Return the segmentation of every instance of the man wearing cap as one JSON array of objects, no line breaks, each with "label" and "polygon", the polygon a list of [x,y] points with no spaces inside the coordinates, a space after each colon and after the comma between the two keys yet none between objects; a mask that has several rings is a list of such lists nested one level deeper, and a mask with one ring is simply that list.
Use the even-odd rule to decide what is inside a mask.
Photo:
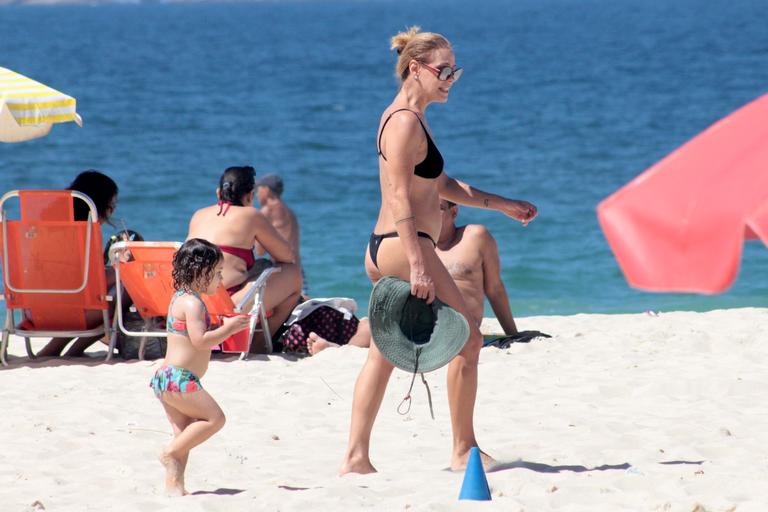
[{"label": "man wearing cap", "polygon": [[[267,174],[256,180],[256,193],[260,206],[260,211],[271,223],[274,227],[290,245],[296,255],[296,262],[301,268],[300,245],[300,232],[297,218],[294,213],[285,203],[282,199],[283,188],[283,181],[281,177],[275,174]],[[306,289],[306,280],[304,285]]]},{"label": "man wearing cap", "polygon": [[456,227],[455,220],[458,214],[458,206],[454,203],[441,198],[440,207],[442,215],[442,226],[437,245],[436,252],[458,287],[473,318],[478,326],[482,323],[484,308],[484,299],[487,298],[506,336],[507,341],[527,342],[538,336],[548,336],[538,331],[518,331],[510,307],[507,292],[500,274],[500,262],[497,244],[494,238],[485,226],[478,224],[472,224]]}]

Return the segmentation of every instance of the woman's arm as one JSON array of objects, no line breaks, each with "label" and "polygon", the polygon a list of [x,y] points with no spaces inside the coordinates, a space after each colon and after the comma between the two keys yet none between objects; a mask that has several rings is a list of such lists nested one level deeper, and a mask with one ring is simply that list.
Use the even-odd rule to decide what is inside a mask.
[{"label": "woman's arm", "polygon": [[391,118],[386,139],[386,160],[384,181],[388,189],[388,204],[392,219],[410,266],[411,293],[419,298],[426,299],[429,304],[433,301],[435,293],[431,276],[427,275],[422,251],[418,240],[415,219],[410,199],[414,168],[417,162],[420,144],[427,141],[418,119],[415,115],[407,115],[401,114]]},{"label": "woman's arm", "polygon": [[506,198],[498,195],[485,192],[453,178],[443,172],[438,179],[438,186],[441,197],[455,203],[474,207],[492,209],[500,212],[521,222],[525,225],[537,216],[537,208],[533,204],[526,201]]},{"label": "woman's arm", "polygon": [[233,317],[224,318],[221,326],[213,330],[207,331],[207,327],[205,323],[205,311],[204,306],[199,300],[193,299],[186,299],[183,304],[183,308],[187,330],[191,342],[194,347],[199,350],[208,350],[221,343],[232,334],[248,327],[249,323],[249,319],[248,315],[240,315]]},{"label": "woman's arm", "polygon": [[290,245],[274,227],[268,218],[259,211],[254,209],[251,221],[254,231],[254,235],[259,246],[268,253],[271,258],[277,263],[296,263],[296,256]]}]

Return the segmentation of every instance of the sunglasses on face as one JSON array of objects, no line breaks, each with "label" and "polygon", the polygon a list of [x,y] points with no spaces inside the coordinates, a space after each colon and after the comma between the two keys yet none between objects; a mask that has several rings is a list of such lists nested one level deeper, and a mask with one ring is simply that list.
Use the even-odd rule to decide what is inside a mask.
[{"label": "sunglasses on face", "polygon": [[438,80],[442,81],[446,81],[451,79],[455,82],[460,78],[463,73],[463,69],[462,68],[446,66],[439,68],[435,68],[429,65],[423,63],[419,63],[434,73]]}]

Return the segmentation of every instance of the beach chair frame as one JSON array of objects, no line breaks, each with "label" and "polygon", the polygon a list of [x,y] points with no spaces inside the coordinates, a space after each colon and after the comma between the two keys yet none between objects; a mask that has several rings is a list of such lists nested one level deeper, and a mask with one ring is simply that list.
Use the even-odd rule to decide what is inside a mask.
[{"label": "beach chair frame", "polygon": [[[82,292],[88,286],[88,278],[92,264],[91,260],[92,244],[96,242],[92,236],[93,227],[98,221],[98,214],[95,204],[86,194],[76,191],[27,190],[29,191],[12,190],[0,197],[0,222],[2,226],[2,275],[5,293],[36,294],[76,294]],[[83,276],[81,284],[74,288],[24,288],[15,286],[11,281],[11,267],[12,263],[9,258],[8,223],[7,201],[19,197],[22,192],[26,194],[43,193],[65,193],[84,202],[89,210],[86,226],[85,245],[84,249]],[[107,353],[106,360],[111,358],[113,346],[116,338],[116,333],[110,324],[108,310],[102,309],[103,325],[88,330],[50,330],[18,328],[15,324],[14,312],[19,308],[13,308],[5,296],[1,297],[5,303],[6,318],[0,343],[0,362],[4,366],[8,366],[7,357],[7,350],[10,334],[21,335],[25,340],[25,346],[28,357],[32,359],[36,357],[31,346],[31,337],[87,337],[105,335],[110,338],[110,349]],[[105,288],[101,295],[106,302],[111,299]]]},{"label": "beach chair frame", "polygon": [[[139,359],[143,360],[147,337],[160,337],[167,338],[167,331],[151,330],[151,317],[144,319],[144,329],[140,331],[132,331],[124,325],[122,296],[123,284],[121,274],[119,252],[133,248],[144,247],[171,248],[177,251],[181,246],[181,242],[149,242],[145,241],[137,242],[120,241],[112,245],[109,251],[109,259],[115,271],[116,279],[116,314],[116,327],[127,336],[140,338],[139,351]],[[248,291],[241,301],[233,305],[232,313],[240,313],[247,302],[253,297],[254,305],[250,312],[252,316],[249,331],[249,340],[248,349],[240,354],[239,359],[244,361],[248,356],[254,333],[262,331],[269,351],[272,352],[272,341],[268,323],[266,308],[263,302],[264,293],[268,279],[272,274],[280,271],[280,267],[270,267],[263,272],[249,287]],[[256,328],[259,320],[262,328]],[[216,314],[221,312],[211,312]]]}]

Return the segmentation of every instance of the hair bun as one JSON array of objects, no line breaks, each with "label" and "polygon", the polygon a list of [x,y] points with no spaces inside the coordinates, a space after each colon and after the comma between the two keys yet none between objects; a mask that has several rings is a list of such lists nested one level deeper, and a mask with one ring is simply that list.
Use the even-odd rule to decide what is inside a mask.
[{"label": "hair bun", "polygon": [[412,26],[406,31],[400,32],[391,38],[391,49],[396,50],[399,56],[400,55],[409,42],[418,34],[421,30],[419,26]]}]

